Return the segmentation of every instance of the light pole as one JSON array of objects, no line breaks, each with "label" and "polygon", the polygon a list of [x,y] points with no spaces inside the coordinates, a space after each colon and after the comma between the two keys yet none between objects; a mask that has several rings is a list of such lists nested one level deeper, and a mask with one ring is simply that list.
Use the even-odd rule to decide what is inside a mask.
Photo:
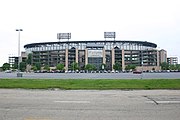
[{"label": "light pole", "polygon": [[141,75],[141,79],[143,79],[143,49],[141,55],[142,55],[141,58],[142,62],[141,60],[141,64],[142,70],[140,71],[142,71]]},{"label": "light pole", "polygon": [[22,29],[16,29],[16,30],[18,33],[18,70],[17,77],[22,77],[22,73],[20,73],[20,32],[24,30]]}]

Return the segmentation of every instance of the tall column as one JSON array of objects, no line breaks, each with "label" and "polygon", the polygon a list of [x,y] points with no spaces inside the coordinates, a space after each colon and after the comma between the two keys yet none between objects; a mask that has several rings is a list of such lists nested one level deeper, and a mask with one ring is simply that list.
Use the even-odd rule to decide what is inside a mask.
[{"label": "tall column", "polygon": [[86,47],[85,52],[85,65],[89,64],[88,63],[88,51]]},{"label": "tall column", "polygon": [[160,66],[159,55],[159,51],[157,49],[157,66],[159,67]]},{"label": "tall column", "polygon": [[114,71],[113,66],[115,63],[115,55],[114,48],[112,48],[112,71],[113,69]]},{"label": "tall column", "polygon": [[78,63],[78,48],[76,48],[76,63]]},{"label": "tall column", "polygon": [[65,70],[68,71],[68,48],[66,48],[65,51]]},{"label": "tall column", "polygon": [[125,70],[125,66],[124,55],[124,49],[122,49],[122,70],[124,71]]},{"label": "tall column", "polygon": [[103,48],[103,64],[106,64],[106,57],[105,48]]}]

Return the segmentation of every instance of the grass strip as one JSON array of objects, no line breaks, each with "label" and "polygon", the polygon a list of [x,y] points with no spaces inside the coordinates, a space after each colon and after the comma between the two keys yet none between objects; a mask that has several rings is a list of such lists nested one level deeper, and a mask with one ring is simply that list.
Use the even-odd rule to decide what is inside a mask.
[{"label": "grass strip", "polygon": [[47,89],[56,88],[68,90],[103,90],[122,89],[180,89],[180,79],[157,79],[139,80],[135,79],[131,80],[125,80],[119,79],[121,80],[113,79],[65,79],[61,80],[55,79],[0,79],[0,88],[13,88],[32,89]]}]

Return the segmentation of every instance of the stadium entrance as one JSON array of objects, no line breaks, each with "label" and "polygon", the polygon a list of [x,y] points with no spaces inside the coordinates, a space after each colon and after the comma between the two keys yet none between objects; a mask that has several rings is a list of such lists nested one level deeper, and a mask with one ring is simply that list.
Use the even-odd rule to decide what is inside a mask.
[{"label": "stadium entrance", "polygon": [[89,45],[87,46],[88,52],[87,51],[88,57],[88,64],[91,64],[95,66],[97,70],[100,70],[101,68],[102,63],[103,65],[103,50],[104,46],[102,45],[103,46],[99,45],[98,46],[96,45]]}]

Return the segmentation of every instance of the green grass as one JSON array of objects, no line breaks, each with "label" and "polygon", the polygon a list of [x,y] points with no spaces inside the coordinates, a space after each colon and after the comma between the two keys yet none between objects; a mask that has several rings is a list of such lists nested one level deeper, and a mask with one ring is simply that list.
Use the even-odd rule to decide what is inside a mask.
[{"label": "green grass", "polygon": [[75,90],[81,89],[88,90],[102,90],[121,89],[180,89],[180,79],[155,79],[149,80],[151,79],[145,80],[129,80],[105,79],[70,79],[66,80],[50,79],[0,79],[0,88],[13,88],[32,89],[45,89],[56,88],[68,90],[70,89]]}]

